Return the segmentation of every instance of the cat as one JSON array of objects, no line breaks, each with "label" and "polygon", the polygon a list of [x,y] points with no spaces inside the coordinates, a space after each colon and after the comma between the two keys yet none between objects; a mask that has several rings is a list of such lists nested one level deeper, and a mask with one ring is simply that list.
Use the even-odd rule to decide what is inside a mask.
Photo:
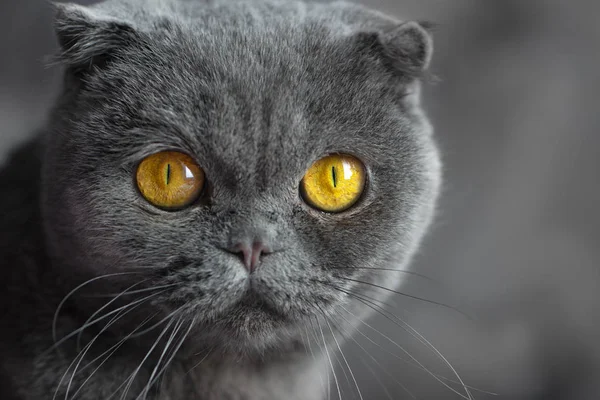
[{"label": "cat", "polygon": [[331,358],[339,345],[390,291],[380,289],[401,285],[402,277],[386,270],[406,268],[433,219],[441,180],[441,163],[430,124],[420,104],[420,85],[433,53],[432,38],[424,24],[402,21],[350,2],[310,3],[295,1],[108,0],[95,5],[56,4],[55,28],[61,52],[54,59],[64,67],[64,85],[44,129],[29,143],[15,150],[0,173],[1,209],[0,398],[18,400],[62,399],[177,399],[324,400],[333,365]]}]

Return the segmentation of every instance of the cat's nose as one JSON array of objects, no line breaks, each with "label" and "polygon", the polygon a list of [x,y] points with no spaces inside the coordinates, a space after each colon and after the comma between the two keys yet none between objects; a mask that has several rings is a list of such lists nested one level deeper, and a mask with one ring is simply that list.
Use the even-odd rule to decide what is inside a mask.
[{"label": "cat's nose", "polygon": [[271,253],[272,249],[262,241],[254,241],[253,243],[244,241],[233,244],[228,250],[230,252],[239,255],[244,265],[249,273],[253,273],[260,264],[263,255]]}]

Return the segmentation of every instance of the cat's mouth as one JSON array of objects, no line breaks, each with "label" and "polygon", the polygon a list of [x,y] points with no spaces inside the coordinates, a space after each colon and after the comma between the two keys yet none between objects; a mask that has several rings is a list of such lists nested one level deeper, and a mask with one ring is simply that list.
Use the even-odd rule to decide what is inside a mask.
[{"label": "cat's mouth", "polygon": [[280,312],[261,295],[256,291],[254,287],[250,284],[247,290],[238,303],[234,307],[238,308],[242,312],[252,314],[258,316],[262,314],[262,318],[267,318],[276,321],[283,322],[287,320],[287,316]]},{"label": "cat's mouth", "polygon": [[287,330],[293,325],[292,321],[252,289],[248,289],[246,293],[225,312],[223,316],[216,321],[203,328],[204,333],[207,334],[207,327],[210,331],[211,345],[225,344],[225,348],[246,349],[264,349],[279,342],[282,338],[280,333]]}]

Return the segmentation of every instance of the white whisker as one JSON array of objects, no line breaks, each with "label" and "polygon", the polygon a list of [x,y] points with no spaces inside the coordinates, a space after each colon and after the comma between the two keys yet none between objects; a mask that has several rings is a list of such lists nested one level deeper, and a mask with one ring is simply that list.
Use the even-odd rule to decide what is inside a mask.
[{"label": "white whisker", "polygon": [[[323,353],[323,350],[320,343],[321,339],[318,336],[313,320],[311,318],[310,323],[311,323],[313,336],[316,344]],[[327,381],[327,400],[330,400],[331,396],[331,378],[328,373],[326,383]]]},{"label": "white whisker", "polygon": [[148,328],[143,331],[139,332],[132,336],[132,338],[136,338],[142,336],[155,329],[166,321],[172,318],[178,313],[182,311],[186,306],[187,305],[183,305],[169,314],[165,317],[155,324]]},{"label": "white whisker", "polygon": [[[400,324],[394,323],[408,333],[426,347],[432,350],[437,357],[444,362],[457,378],[459,383],[463,388],[467,396],[461,395],[464,399],[472,399],[472,395],[460,376],[456,370],[448,360],[431,343],[407,323],[402,319],[384,308],[368,300],[362,299],[358,295],[354,294],[355,298],[366,305],[370,305],[372,309],[378,312],[389,320],[395,322],[388,316],[390,315],[400,322]],[[448,387],[450,387],[444,383],[433,374],[438,381]]]},{"label": "white whisker", "polygon": [[[308,327],[306,325],[304,328],[306,335],[306,342],[308,346],[310,353],[312,357],[316,363],[317,359],[313,350],[308,331]],[[327,389],[325,383],[320,373],[319,375],[319,379],[321,383],[321,386],[324,392]],[[304,336],[304,334],[301,335]]]},{"label": "white whisker", "polygon": [[183,325],[183,319],[184,318],[180,317],[177,322],[170,336],[167,341],[154,369],[153,370],[148,381],[148,383],[142,393],[144,393],[144,398],[147,394],[147,390],[149,389],[150,383],[156,375],[156,374],[159,369],[163,359],[165,356],[181,326]]},{"label": "white whisker", "polygon": [[211,353],[213,349],[214,348],[210,348],[206,355],[202,357],[202,359],[186,372],[186,375],[190,374],[193,370],[203,363],[209,356]]},{"label": "white whisker", "polygon": [[[415,363],[423,370],[444,386],[461,397],[467,400],[472,400],[470,397],[466,396],[450,386],[437,377],[437,375],[432,372],[427,368],[411,354],[405,349],[395,341],[386,335],[363,320],[359,320],[362,324],[368,327],[383,337],[398,348],[404,353]],[[341,306],[342,310],[343,309],[355,318],[357,317],[345,308],[346,307]],[[356,331],[362,334],[366,338],[370,340],[366,335],[364,335],[357,327]],[[382,348],[381,346],[371,340],[371,342],[376,345]],[[399,357],[397,357],[402,360],[407,361]]]},{"label": "white whisker", "polygon": [[186,332],[183,334],[181,339],[173,351],[171,356],[164,365],[162,369],[158,373],[154,379],[148,383],[147,388],[144,392],[145,392],[144,396],[141,398],[145,399],[147,395],[147,392],[156,381],[161,377],[175,357],[189,334],[193,328],[196,322],[196,317],[194,317],[191,322]]},{"label": "white whisker", "polygon": [[174,320],[170,320],[165,327],[158,336],[156,340],[138,366],[133,372],[109,397],[109,399],[113,397],[123,386],[127,384],[126,390],[123,394],[121,398],[124,399],[137,374],[141,369],[146,360],[147,360],[162,338],[166,333],[171,326]]},{"label": "white whisker", "polygon": [[345,363],[349,371],[355,385],[358,393],[361,400],[364,400],[358,384],[355,377],[353,372],[345,356],[339,343],[329,322],[327,316],[323,313],[325,321],[327,324],[330,330],[334,340]]},{"label": "white whisker", "polygon": [[[380,367],[382,371],[398,384],[411,398],[416,399],[416,396],[401,382],[384,368],[378,360],[370,353],[351,335],[349,335],[350,339],[364,351],[375,363],[376,365]],[[357,329],[357,332],[374,344],[378,347],[385,351],[379,344],[375,343],[372,339],[367,336],[361,331]],[[395,356],[403,361],[408,363],[412,365],[418,366],[409,361],[402,358],[393,354]],[[356,319],[362,322],[358,317],[351,313],[347,310],[344,310],[349,313]],[[339,316],[347,323],[350,324],[350,322],[342,315]],[[382,384],[386,392],[385,386]]]},{"label": "white whisker", "polygon": [[337,377],[333,364],[327,345],[323,331],[321,325],[317,318],[317,323],[322,337],[324,348],[328,357],[330,365],[336,386],[339,400],[342,400],[341,391]]},{"label": "white whisker", "polygon": [[74,399],[87,383],[95,374],[119,349],[126,341],[130,339],[133,334],[144,325],[155,317],[156,313],[155,315],[149,317],[145,320],[128,335],[124,338],[97,357],[82,368],[79,369],[78,373],[80,373],[86,369],[108,353],[108,354],[104,359],[90,374],[86,379],[80,386],[78,390],[73,394],[72,398]]},{"label": "white whisker", "polygon": [[173,287],[177,286],[181,286],[181,282],[172,284],[163,285],[147,288],[137,290],[118,293],[114,293],[101,295],[90,295],[84,297],[91,298],[104,298],[109,297],[111,298],[115,296],[123,296],[128,295],[126,296],[143,293],[160,289],[164,289]]},{"label": "white whisker", "polygon": [[[385,385],[381,380],[375,371],[369,364],[365,362],[365,359],[361,356],[359,356],[363,362],[363,365],[367,367],[375,379],[379,384],[385,393],[389,400],[394,400],[392,396],[387,389]],[[403,390],[407,392],[411,398],[416,400],[417,398],[409,391],[407,389],[404,385],[400,384]],[[381,368],[382,368],[380,364],[378,363],[380,367]],[[364,348],[362,349],[366,351]]]},{"label": "white whisker", "polygon": [[[84,327],[89,326],[88,323],[91,321],[99,314],[113,303],[119,299],[122,295],[131,289],[147,281],[147,279],[140,282],[138,282],[130,286],[122,292],[117,295],[91,315],[83,324]],[[80,345],[81,343],[81,338],[85,328],[79,330],[77,337],[76,344],[78,351],[81,347]]]},{"label": "white whisker", "polygon": [[44,355],[57,348],[69,339],[76,335],[80,332],[97,323],[127,308],[138,305],[150,299],[163,293],[165,291],[162,291],[148,296],[138,300],[131,302],[124,306],[117,308],[87,324],[86,324],[67,335],[62,338],[58,341],[41,355]]},{"label": "white whisker", "polygon": [[126,310],[122,310],[122,312],[111,319],[105,326],[85,347],[75,358],[70,364],[63,375],[58,385],[54,395],[53,400],[54,400],[59,391],[63,381],[66,376],[73,365],[75,364],[75,366],[68,383],[65,395],[65,400],[68,400],[69,392],[72,385],[73,380],[79,366],[85,356],[89,350],[95,342],[109,327],[133,309]]},{"label": "white whisker", "polygon": [[93,278],[79,285],[68,293],[61,301],[58,306],[56,310],[53,318],[52,327],[52,334],[54,342],[58,341],[57,340],[56,331],[56,326],[59,314],[61,309],[69,298],[75,293],[79,290],[87,285],[99,280],[111,277],[127,275],[138,274],[138,272],[123,272],[119,273],[109,274],[98,277]]}]

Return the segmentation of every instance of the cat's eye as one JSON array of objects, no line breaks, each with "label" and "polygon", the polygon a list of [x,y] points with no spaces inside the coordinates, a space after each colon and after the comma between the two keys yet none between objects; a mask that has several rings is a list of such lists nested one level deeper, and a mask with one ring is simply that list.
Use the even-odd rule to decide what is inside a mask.
[{"label": "cat's eye", "polygon": [[174,151],[164,151],[149,156],[142,160],[137,169],[136,182],[141,195],[149,202],[157,207],[168,210],[174,210],[184,208],[197,200],[204,186],[205,176],[203,171],[198,165],[193,158],[186,154]]},{"label": "cat's eye", "polygon": [[353,206],[360,198],[365,187],[366,177],[366,170],[364,164],[354,156],[343,154],[338,154],[325,157],[315,162],[306,173],[301,183],[301,194],[306,202],[313,207],[322,211],[333,213],[342,212]]}]

